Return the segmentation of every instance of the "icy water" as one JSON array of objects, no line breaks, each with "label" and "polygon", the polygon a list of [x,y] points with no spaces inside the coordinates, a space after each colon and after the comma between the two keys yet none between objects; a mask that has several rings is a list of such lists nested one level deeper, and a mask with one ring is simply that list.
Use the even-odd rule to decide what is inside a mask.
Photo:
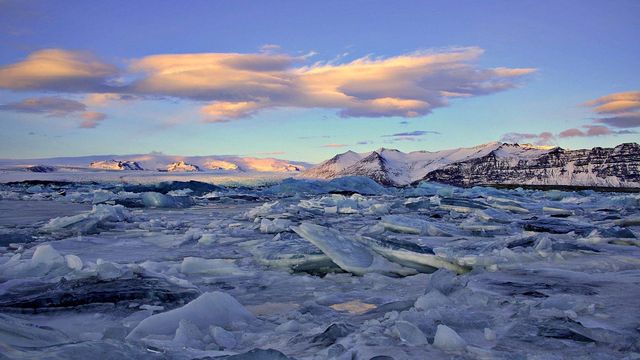
[{"label": "icy water", "polygon": [[154,185],[55,183],[0,185],[0,359],[125,359],[430,359],[640,359],[640,194],[634,193],[567,192],[481,188],[463,189],[427,183],[404,189],[384,188],[364,178],[347,178],[331,182],[286,180],[274,186],[230,188],[199,183],[177,183]]}]

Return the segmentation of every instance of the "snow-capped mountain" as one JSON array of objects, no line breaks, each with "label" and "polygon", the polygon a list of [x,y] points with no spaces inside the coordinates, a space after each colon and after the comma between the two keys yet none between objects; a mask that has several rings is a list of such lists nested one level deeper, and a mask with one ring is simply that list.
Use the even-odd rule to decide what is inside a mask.
[{"label": "snow-capped mountain", "polygon": [[250,173],[263,172],[298,173],[310,167],[308,163],[272,158],[264,158],[220,155],[204,156],[183,156],[167,155],[159,153],[124,155],[102,155],[75,157],[66,157],[35,159],[0,159],[0,169],[9,170],[32,171],[46,168],[48,172],[54,171],[111,170],[144,170],[155,171],[159,170],[171,172],[191,172],[195,171],[210,172],[246,172]]},{"label": "snow-capped mountain", "polygon": [[89,164],[89,168],[104,170],[144,170],[137,162],[133,161],[122,161],[110,159],[111,160],[93,161]]},{"label": "snow-capped mountain", "polygon": [[166,171],[171,172],[195,172],[202,171],[199,169],[201,168],[196,165],[190,164],[183,161],[180,161],[169,164],[166,168]]},{"label": "snow-capped mountain", "polygon": [[429,180],[463,186],[486,184],[557,185],[627,187],[640,187],[640,146],[635,143],[627,143],[611,148],[597,148],[582,150],[567,150],[557,147],[550,147],[493,142],[470,148],[460,148],[435,152],[421,151],[407,153],[383,148],[367,153],[357,153],[350,151],[338,155],[303,173],[305,177],[329,179],[344,176],[356,175],[367,176],[385,185],[403,186],[423,180]]}]

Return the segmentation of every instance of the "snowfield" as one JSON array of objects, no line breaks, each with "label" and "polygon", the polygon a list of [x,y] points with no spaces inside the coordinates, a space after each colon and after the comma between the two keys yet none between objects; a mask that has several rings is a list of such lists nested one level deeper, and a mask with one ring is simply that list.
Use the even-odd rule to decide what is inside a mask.
[{"label": "snowfield", "polygon": [[153,175],[143,171],[25,173],[12,171],[0,175],[0,358],[17,359],[127,359],[580,359],[639,359],[640,351],[640,194],[575,191],[500,190],[487,187],[460,188],[429,182],[403,188],[385,187],[366,177],[343,177],[328,181],[250,176],[231,178],[202,173]]}]

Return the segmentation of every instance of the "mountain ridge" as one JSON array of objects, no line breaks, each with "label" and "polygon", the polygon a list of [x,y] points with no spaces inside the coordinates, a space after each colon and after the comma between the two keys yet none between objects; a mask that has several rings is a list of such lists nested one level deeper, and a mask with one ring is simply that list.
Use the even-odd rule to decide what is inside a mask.
[{"label": "mountain ridge", "polygon": [[624,143],[612,148],[595,147],[591,149],[568,150],[555,146],[539,146],[527,144],[492,142],[468,148],[458,148],[433,152],[425,151],[417,151],[405,153],[398,150],[381,148],[367,153],[356,153],[352,151],[337,155],[313,168],[302,172],[301,177],[329,179],[344,176],[367,176],[384,185],[401,186],[417,183],[424,180],[435,181],[461,186],[500,184],[509,185],[550,185],[628,187],[640,187],[640,146],[636,143]]},{"label": "mountain ridge", "polygon": [[31,159],[0,159],[0,168],[11,170],[23,170],[27,171],[31,168],[42,166],[53,168],[55,171],[76,170],[107,171],[139,170],[156,171],[161,170],[173,172],[192,172],[197,168],[204,172],[271,172],[298,173],[310,167],[309,163],[272,158],[264,158],[227,155],[190,156],[167,155],[159,153],[152,153],[148,154],[112,155],[98,155],[71,157],[62,157]]}]

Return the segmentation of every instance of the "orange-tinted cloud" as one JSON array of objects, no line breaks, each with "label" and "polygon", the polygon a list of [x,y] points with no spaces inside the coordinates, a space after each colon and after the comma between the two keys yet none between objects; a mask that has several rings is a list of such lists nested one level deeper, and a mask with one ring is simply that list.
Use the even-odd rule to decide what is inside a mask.
[{"label": "orange-tinted cloud", "polygon": [[530,68],[482,68],[474,63],[483,53],[482,49],[474,47],[432,51],[425,51],[384,58],[364,57],[345,63],[327,62],[304,65],[309,56],[293,56],[270,51],[251,54],[224,53],[172,54],[153,55],[130,61],[127,69],[120,70],[85,53],[55,49],[43,50],[34,53],[21,62],[0,68],[0,87],[16,90],[48,90],[62,92],[86,92],[88,104],[96,106],[128,97],[171,97],[206,102],[201,110],[207,122],[220,122],[249,116],[264,109],[283,107],[335,109],[343,117],[416,117],[428,114],[435,108],[448,106],[450,99],[471,97],[490,94],[515,87],[521,77],[536,71]]},{"label": "orange-tinted cloud", "polygon": [[534,69],[509,69],[505,68],[483,69],[471,64],[484,52],[478,48],[462,48],[436,52],[422,52],[388,58],[361,58],[345,64],[317,63],[310,66],[297,66],[304,58],[272,53],[246,54],[187,54],[150,56],[134,61],[130,70],[143,73],[143,78],[130,86],[137,93],[182,97],[213,102],[201,108],[208,122],[218,122],[249,116],[263,109],[283,107],[320,108],[337,109],[342,116],[349,117],[369,116],[374,117],[392,116],[413,117],[428,114],[434,108],[446,106],[449,98],[485,95],[515,87],[519,77],[531,73]]},{"label": "orange-tinted cloud", "polygon": [[86,110],[86,106],[82,103],[77,101],[58,97],[46,96],[48,97],[29,98],[16,102],[0,105],[0,110],[28,113],[37,113],[55,117],[61,117]]},{"label": "orange-tinted cloud", "polygon": [[109,78],[116,75],[118,71],[115,66],[102,62],[87,52],[72,51],[57,49],[47,49],[34,52],[21,62],[0,67],[0,88],[19,90],[46,90],[62,92],[74,92],[99,91],[107,88],[106,83]]},{"label": "orange-tinted cloud", "polygon": [[587,102],[586,105],[594,108],[593,110],[604,117],[598,119],[595,121],[611,126],[619,128],[629,128],[640,127],[640,91],[631,91],[627,92],[615,93]]}]

